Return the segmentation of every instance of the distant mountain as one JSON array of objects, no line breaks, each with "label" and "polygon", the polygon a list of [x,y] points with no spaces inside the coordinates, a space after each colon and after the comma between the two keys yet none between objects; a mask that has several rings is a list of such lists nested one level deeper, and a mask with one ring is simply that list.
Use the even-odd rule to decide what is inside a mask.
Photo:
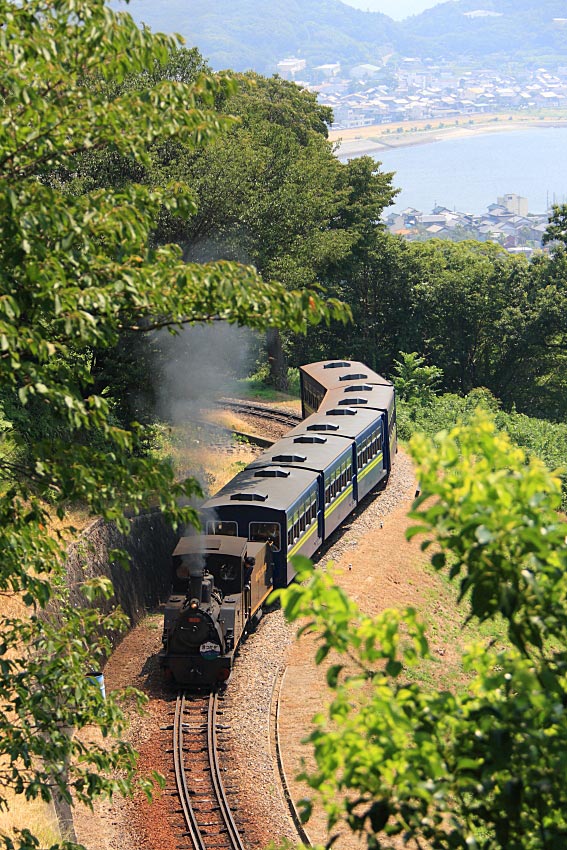
[{"label": "distant mountain", "polygon": [[499,58],[505,61],[529,62],[541,60],[567,60],[567,3],[563,0],[483,0],[459,0],[459,2],[446,2],[402,22],[397,45],[404,52],[411,51],[416,55],[449,58],[465,57],[498,65]]},{"label": "distant mountain", "polygon": [[[189,46],[196,46],[215,69],[254,70],[266,74],[274,74],[278,61],[290,56],[305,58],[309,65],[339,62],[344,68],[363,63],[380,64],[380,58],[389,53],[439,60],[462,58],[468,61],[497,66],[505,61],[520,62],[567,61],[567,5],[565,0],[451,0],[400,22],[376,12],[361,11],[336,0],[177,0],[132,0],[126,9],[139,22],[144,22],[154,31],[177,32],[184,36]],[[118,0],[110,0],[114,8],[126,8]]]},{"label": "distant mountain", "polygon": [[395,20],[403,20],[411,15],[415,15],[437,4],[441,0],[341,0],[348,5],[361,10],[366,11],[380,12],[387,15]]},{"label": "distant mountain", "polygon": [[[145,22],[153,31],[176,32],[184,36],[189,46],[197,46],[215,70],[230,68],[239,71],[252,69],[265,74],[275,74],[277,62],[289,56],[296,56],[306,59],[310,65],[331,62],[340,62],[349,65],[359,62],[375,62],[392,46],[397,24],[385,15],[360,11],[335,0],[212,0],[132,0],[126,9],[138,22]],[[124,5],[112,2],[113,8],[124,9]]]}]

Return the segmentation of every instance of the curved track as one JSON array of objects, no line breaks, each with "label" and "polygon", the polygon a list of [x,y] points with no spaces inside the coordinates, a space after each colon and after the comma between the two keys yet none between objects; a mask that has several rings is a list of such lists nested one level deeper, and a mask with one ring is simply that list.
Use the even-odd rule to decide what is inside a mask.
[{"label": "curved track", "polygon": [[314,846],[302,823],[300,815],[294,803],[284,765],[280,728],[280,709],[281,695],[287,670],[283,665],[278,672],[272,692],[272,712],[273,722],[272,733],[277,765],[283,796],[296,830],[300,842],[306,847]]},{"label": "curved track", "polygon": [[246,850],[233,818],[222,781],[218,755],[217,739],[218,693],[211,693],[208,698],[182,694],[177,697],[173,730],[173,752],[176,784],[187,829],[187,834],[195,850]]},{"label": "curved track", "polygon": [[218,399],[218,405],[233,411],[281,423],[290,427],[294,427],[302,421],[301,415],[286,411],[279,410],[272,407],[242,400],[230,399]]}]

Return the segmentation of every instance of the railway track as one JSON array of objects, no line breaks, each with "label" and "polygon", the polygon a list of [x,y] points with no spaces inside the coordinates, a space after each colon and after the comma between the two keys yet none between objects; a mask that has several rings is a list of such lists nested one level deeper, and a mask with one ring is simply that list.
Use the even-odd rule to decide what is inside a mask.
[{"label": "railway track", "polygon": [[313,843],[304,827],[299,813],[294,803],[289,781],[285,770],[280,723],[281,696],[287,671],[283,664],[279,669],[274,681],[271,700],[272,727],[271,732],[271,743],[275,753],[275,758],[283,797],[297,833],[298,839],[304,847],[314,847]]},{"label": "railway track", "polygon": [[[184,829],[176,846],[181,850],[247,850],[234,819],[222,778],[222,769],[220,764],[218,735],[227,726],[218,723],[220,710],[218,692],[206,696],[183,694],[177,695],[173,724],[169,728],[173,734],[173,755],[176,795],[180,804],[177,814],[183,815]],[[286,668],[281,666],[273,683],[272,696],[272,743],[284,801],[296,829],[298,840],[308,847],[314,846],[303,826],[293,801],[284,767],[279,723],[280,717],[280,699]]]},{"label": "railway track", "polygon": [[219,698],[217,693],[212,693],[207,697],[182,694],[177,697],[173,729],[173,752],[176,785],[187,830],[184,836],[190,839],[193,850],[246,850],[235,823],[223,784],[218,756],[218,733],[223,727],[217,723],[219,712]]},{"label": "railway track", "polygon": [[218,405],[236,412],[265,419],[283,424],[292,428],[302,421],[301,415],[290,412],[275,409],[269,406],[235,399],[224,398],[217,401]]}]

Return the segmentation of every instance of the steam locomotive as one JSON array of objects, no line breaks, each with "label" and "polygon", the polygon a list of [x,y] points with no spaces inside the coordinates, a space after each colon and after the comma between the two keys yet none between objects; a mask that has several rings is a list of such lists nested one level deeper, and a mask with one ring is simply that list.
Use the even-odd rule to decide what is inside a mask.
[{"label": "steam locomotive", "polygon": [[194,687],[212,687],[228,680],[238,643],[261,615],[262,607],[273,587],[285,587],[294,577],[293,557],[300,554],[310,558],[370,491],[386,483],[397,449],[395,394],[393,384],[358,362],[338,360],[304,365],[300,370],[303,422],[264,452],[200,507],[205,535],[181,538],[173,554],[172,594],[166,606],[160,666],[179,685]]}]

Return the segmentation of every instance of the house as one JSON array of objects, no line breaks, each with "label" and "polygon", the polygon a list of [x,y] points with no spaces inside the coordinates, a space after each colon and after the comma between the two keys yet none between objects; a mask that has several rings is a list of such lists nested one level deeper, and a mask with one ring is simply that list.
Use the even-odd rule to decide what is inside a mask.
[{"label": "house", "polygon": [[350,76],[354,79],[362,79],[375,77],[380,71],[380,67],[372,64],[367,64],[363,63],[355,66],[350,70]]},{"label": "house", "polygon": [[437,225],[445,225],[446,221],[446,216],[443,214],[431,214],[427,215],[423,214],[416,217],[418,222],[418,223],[424,226]]},{"label": "house", "polygon": [[305,69],[307,64],[305,59],[301,59],[292,57],[280,61],[277,64],[278,73],[286,79],[292,79],[301,71]]},{"label": "house", "polygon": [[336,77],[340,73],[341,69],[340,63],[329,63],[317,66],[313,70],[319,73],[321,77],[330,78]]}]

